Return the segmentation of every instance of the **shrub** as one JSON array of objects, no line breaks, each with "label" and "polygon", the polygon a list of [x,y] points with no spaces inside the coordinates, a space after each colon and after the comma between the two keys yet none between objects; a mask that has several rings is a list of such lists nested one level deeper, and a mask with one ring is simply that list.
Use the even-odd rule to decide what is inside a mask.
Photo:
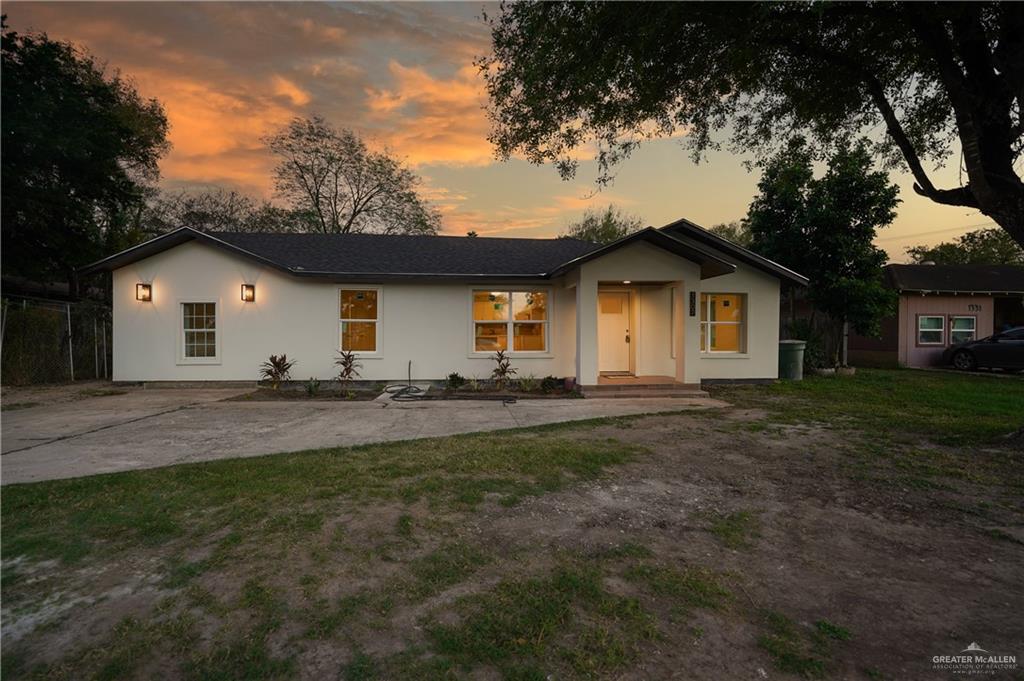
[{"label": "shrub", "polygon": [[320,387],[320,381],[312,377],[305,383],[305,388],[308,396],[315,397],[319,393]]},{"label": "shrub", "polygon": [[541,391],[547,394],[557,391],[564,383],[557,378],[549,375],[543,378],[540,383]]},{"label": "shrub", "polygon": [[296,362],[287,360],[286,353],[279,356],[272,355],[261,365],[260,372],[261,379],[269,382],[276,391],[279,387],[280,383],[291,379],[290,371]]},{"label": "shrub", "polygon": [[352,351],[340,351],[334,365],[339,366],[339,372],[338,379],[341,383],[343,388],[347,387],[352,380],[360,376],[359,369],[361,365]]},{"label": "shrub", "polygon": [[492,378],[498,390],[504,389],[511,378],[517,373],[517,369],[511,366],[511,361],[503,350],[498,350],[493,357],[496,365],[492,372]]},{"label": "shrub", "polygon": [[466,379],[456,372],[452,372],[447,377],[445,381],[445,389],[455,391],[467,383],[467,379]]},{"label": "shrub", "polygon": [[795,320],[788,325],[787,329],[789,338],[806,341],[806,346],[804,353],[804,370],[809,371],[830,366],[824,335],[810,319],[803,318]]},{"label": "shrub", "polygon": [[518,380],[518,386],[519,390],[525,392],[536,392],[540,385],[540,380],[532,375],[529,375]]}]

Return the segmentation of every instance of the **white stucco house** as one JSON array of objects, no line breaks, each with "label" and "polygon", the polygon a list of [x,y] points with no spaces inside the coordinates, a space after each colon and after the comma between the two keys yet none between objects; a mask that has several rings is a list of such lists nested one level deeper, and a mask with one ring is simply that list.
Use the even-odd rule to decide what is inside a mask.
[{"label": "white stucco house", "polygon": [[656,377],[692,385],[708,379],[770,379],[778,376],[780,284],[806,285],[806,278],[712,234],[683,219],[659,229],[647,228],[605,247],[572,239],[530,239],[436,236],[212,233],[182,228],[92,264],[82,272],[113,272],[113,376],[116,381],[256,381],[259,365],[271,354],[285,353],[297,362],[292,377],[331,379],[338,350],[351,350],[360,357],[362,379],[380,381],[404,379],[439,380],[451,373],[488,378],[496,349],[507,350],[520,375],[574,377],[581,386],[594,386],[613,376]]}]

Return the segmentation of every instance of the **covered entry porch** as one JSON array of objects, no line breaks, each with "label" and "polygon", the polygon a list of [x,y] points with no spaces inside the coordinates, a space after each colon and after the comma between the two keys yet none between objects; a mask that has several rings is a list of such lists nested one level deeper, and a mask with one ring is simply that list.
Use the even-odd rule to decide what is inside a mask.
[{"label": "covered entry porch", "polygon": [[710,253],[653,230],[643,230],[626,239],[584,256],[566,276],[566,286],[575,289],[576,355],[575,359],[577,383],[586,391],[610,391],[663,386],[671,390],[693,389],[699,386],[699,320],[697,305],[702,279],[734,272],[736,266]]}]

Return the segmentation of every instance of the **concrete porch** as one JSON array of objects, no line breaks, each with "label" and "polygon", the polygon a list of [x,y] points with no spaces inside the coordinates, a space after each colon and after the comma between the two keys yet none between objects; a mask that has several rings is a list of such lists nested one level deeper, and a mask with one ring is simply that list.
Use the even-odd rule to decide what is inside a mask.
[{"label": "concrete porch", "polygon": [[681,397],[685,398],[708,397],[708,393],[697,384],[679,382],[672,376],[649,375],[602,375],[598,377],[598,385],[588,386],[583,386],[582,391],[585,397]]}]

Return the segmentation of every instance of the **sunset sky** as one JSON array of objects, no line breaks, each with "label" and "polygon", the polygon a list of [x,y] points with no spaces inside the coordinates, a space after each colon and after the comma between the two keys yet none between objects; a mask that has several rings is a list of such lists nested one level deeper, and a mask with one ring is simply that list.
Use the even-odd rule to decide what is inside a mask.
[{"label": "sunset sky", "polygon": [[[615,203],[657,227],[681,216],[706,226],[741,218],[756,189],[757,174],[745,171],[741,158],[726,152],[714,153],[701,165],[694,165],[676,139],[649,143],[620,168],[614,186],[595,194],[593,164],[583,164],[575,181],[563,182],[552,167],[537,167],[515,159],[501,164],[493,158],[484,111],[485,97],[472,59],[488,50],[488,32],[479,17],[484,4],[116,3],[6,3],[4,10],[13,29],[42,31],[85,47],[97,57],[135,80],[141,93],[162,100],[170,120],[173,149],[160,165],[165,188],[215,185],[271,198],[271,158],[259,138],[294,117],[319,113],[336,125],[356,129],[374,146],[391,148],[425,179],[425,193],[443,212],[445,233],[461,234],[472,229],[483,235],[554,236],[585,209]],[[898,262],[906,245],[943,241],[992,222],[976,211],[936,205],[912,193],[910,176],[898,175],[902,201],[897,220],[877,241]],[[955,186],[959,175],[955,164],[933,174],[938,186]]]}]

